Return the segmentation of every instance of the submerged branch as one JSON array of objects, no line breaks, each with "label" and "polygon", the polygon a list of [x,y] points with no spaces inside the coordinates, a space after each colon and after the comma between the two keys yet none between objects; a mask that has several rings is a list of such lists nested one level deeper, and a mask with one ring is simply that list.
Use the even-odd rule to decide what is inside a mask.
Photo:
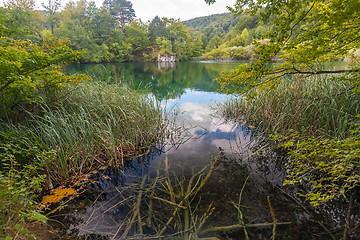
[{"label": "submerged branch", "polygon": [[[201,233],[202,234],[219,231],[228,231],[245,228],[264,227],[274,226],[272,225],[275,223],[260,223],[256,224],[247,224],[243,225],[241,224],[226,226],[214,227],[203,230]],[[291,224],[291,222],[276,222],[276,225],[287,225]]]},{"label": "submerged branch", "polygon": [[270,197],[268,195],[267,197],[268,205],[270,210],[271,216],[272,214],[273,225],[272,238],[270,239],[275,240],[276,230],[276,222],[275,213],[273,209],[270,201]]},{"label": "submerged branch", "polygon": [[[121,239],[126,239],[127,235],[131,229],[132,225],[134,222],[136,218],[137,218],[141,219],[140,210],[140,206],[142,198],[142,194],[144,189],[145,183],[147,177],[148,176],[144,175],[142,181],[140,185],[140,190],[138,196],[137,201],[134,207],[133,214],[132,218],[129,224],[125,230],[122,236],[121,235]],[[142,231],[142,229],[138,229],[140,230],[141,233]],[[141,223],[142,222],[139,222],[139,226]]]}]

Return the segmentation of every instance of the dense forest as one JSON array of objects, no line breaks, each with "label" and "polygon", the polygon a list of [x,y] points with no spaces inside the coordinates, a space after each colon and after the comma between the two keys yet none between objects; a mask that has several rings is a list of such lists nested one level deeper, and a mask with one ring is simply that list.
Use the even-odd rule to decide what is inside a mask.
[{"label": "dense forest", "polygon": [[235,16],[230,13],[221,14],[198,18],[182,22],[178,19],[153,17],[155,18],[145,23],[138,19],[130,1],[122,0],[105,1],[101,7],[97,7],[94,2],[85,0],[71,1],[61,8],[61,0],[54,0],[42,5],[44,10],[34,10],[34,5],[29,2],[7,2],[7,8],[1,8],[4,15],[9,7],[17,7],[23,11],[22,16],[23,28],[33,29],[32,40],[38,41],[50,35],[69,40],[71,44],[71,49],[84,52],[83,56],[77,61],[85,63],[148,61],[157,61],[158,55],[175,55],[177,61],[189,60],[195,57],[207,59],[251,59],[256,57],[253,53],[250,45],[254,39],[260,39],[263,34],[271,29],[271,23],[257,25],[260,15],[252,16],[247,15]]}]

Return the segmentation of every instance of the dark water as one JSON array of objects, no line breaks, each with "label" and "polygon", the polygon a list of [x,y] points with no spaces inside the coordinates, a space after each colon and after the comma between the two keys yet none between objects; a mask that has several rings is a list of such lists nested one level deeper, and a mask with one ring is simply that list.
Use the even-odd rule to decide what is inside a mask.
[{"label": "dark water", "polygon": [[[239,62],[185,62],[176,64],[134,63],[122,63],[99,65],[72,65],[67,69],[69,73],[85,72],[98,80],[121,83],[125,82],[134,88],[143,90],[156,97],[171,112],[177,115],[177,122],[186,129],[174,140],[176,144],[169,143],[161,149],[143,157],[127,161],[124,172],[108,170],[95,176],[96,183],[85,193],[69,205],[66,212],[62,212],[55,218],[63,224],[67,230],[60,236],[70,239],[177,239],[339,239],[343,236],[346,223],[348,239],[359,239],[359,211],[357,198],[352,200],[352,208],[348,211],[349,199],[338,199],[321,206],[313,208],[296,195],[298,187],[281,186],[286,174],[284,167],[286,159],[274,151],[245,125],[225,121],[216,112],[216,102],[223,102],[228,97],[217,92],[218,84],[212,80],[220,75],[222,71],[227,72],[236,67]],[[238,227],[245,224],[246,228]]]}]

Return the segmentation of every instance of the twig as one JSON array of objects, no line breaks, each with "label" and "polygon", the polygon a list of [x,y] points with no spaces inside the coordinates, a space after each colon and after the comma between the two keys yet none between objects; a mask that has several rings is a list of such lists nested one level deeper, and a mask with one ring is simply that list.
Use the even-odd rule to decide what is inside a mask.
[{"label": "twig", "polygon": [[[158,235],[158,236],[163,234],[167,228],[170,223],[171,223],[175,216],[179,208],[175,208],[175,210],[174,210],[172,215],[169,219],[165,225],[157,235]],[[183,203],[183,201],[182,201],[177,205],[180,205],[180,207]]]},{"label": "twig", "polygon": [[187,207],[177,204],[174,202],[172,202],[168,200],[158,197],[154,196],[151,196],[151,198],[156,199],[162,201],[171,205],[173,205],[180,208],[187,209]]},{"label": "twig", "polygon": [[237,209],[239,214],[240,224],[244,226],[243,229],[245,236],[246,240],[249,240],[249,237],[246,229],[243,215],[241,209],[241,205],[242,195],[248,180],[250,178],[251,174],[249,174],[244,183],[239,194],[239,197],[238,206],[236,206]]},{"label": "twig", "polygon": [[273,225],[273,229],[272,238],[270,239],[275,240],[276,230],[276,220],[274,211],[271,205],[270,198],[271,197],[267,196],[267,199],[271,215],[272,215]]}]

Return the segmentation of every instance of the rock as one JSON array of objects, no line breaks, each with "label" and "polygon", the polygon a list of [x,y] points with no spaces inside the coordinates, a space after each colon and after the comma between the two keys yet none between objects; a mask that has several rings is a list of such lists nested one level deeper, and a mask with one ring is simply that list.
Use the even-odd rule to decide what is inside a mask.
[{"label": "rock", "polygon": [[158,62],[175,62],[176,60],[176,56],[174,55],[170,55],[172,56],[158,54]]}]

